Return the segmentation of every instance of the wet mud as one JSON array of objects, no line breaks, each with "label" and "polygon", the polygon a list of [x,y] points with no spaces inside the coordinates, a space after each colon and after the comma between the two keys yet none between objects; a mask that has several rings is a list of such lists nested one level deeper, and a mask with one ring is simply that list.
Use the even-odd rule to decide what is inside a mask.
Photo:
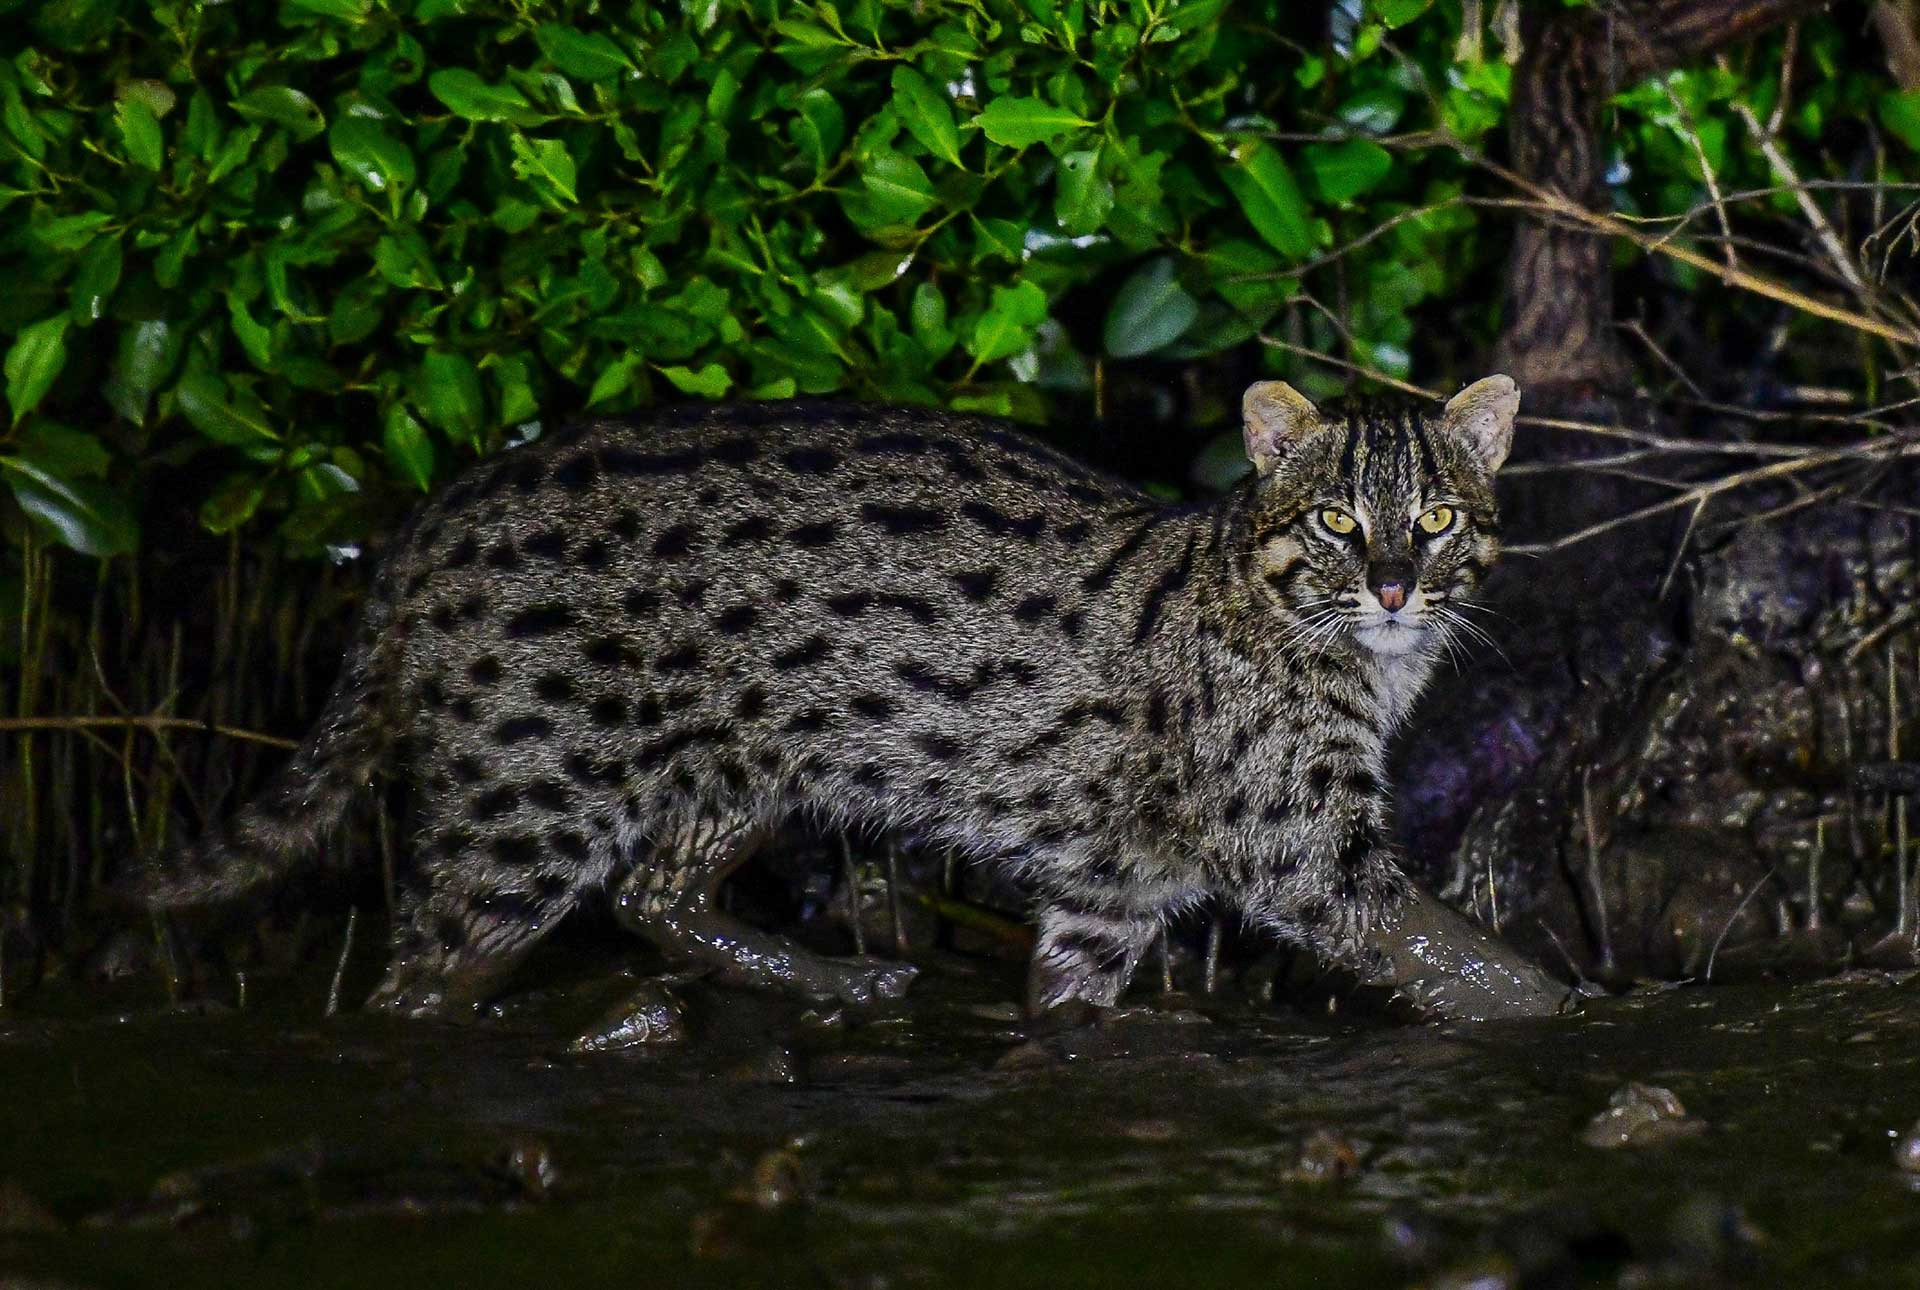
[{"label": "wet mud", "polygon": [[1136,989],[1127,1006],[1090,1027],[1033,1030],[1020,1018],[1018,966],[930,954],[909,997],[864,1013],[742,993],[694,980],[583,972],[468,1024],[407,1023],[351,1012],[324,1019],[325,972],[252,983],[248,1009],[129,1007],[48,987],[0,1010],[0,1284],[65,1286],[594,1286],[962,1287],[1075,1286],[1898,1286],[1920,1284],[1920,979],[1863,972],[1823,982],[1676,988],[1586,1003],[1572,1016],[1427,1025]]}]

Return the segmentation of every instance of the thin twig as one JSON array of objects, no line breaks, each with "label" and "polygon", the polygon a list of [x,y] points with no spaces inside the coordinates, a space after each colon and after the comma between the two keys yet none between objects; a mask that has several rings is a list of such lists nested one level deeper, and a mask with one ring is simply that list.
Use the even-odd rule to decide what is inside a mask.
[{"label": "thin twig", "polygon": [[1326,364],[1352,371],[1387,386],[1412,394],[1439,401],[1443,396],[1365,365],[1343,359],[1262,333],[1257,339],[1267,346],[1307,357]]},{"label": "thin twig", "polygon": [[122,717],[82,716],[36,718],[0,718],[0,732],[76,731],[90,729],[142,729],[154,732],[169,730],[191,730],[254,742],[288,750],[298,749],[297,741],[217,723],[184,718],[147,715]]},{"label": "thin twig", "polygon": [[350,906],[348,918],[340,954],[331,981],[323,1016],[332,1017],[338,1014],[343,980],[353,947],[357,922],[357,906]]},{"label": "thin twig", "polygon": [[1718,951],[1740,915],[1757,894],[1774,876],[1776,869],[1771,867],[1767,872],[1738,903],[1723,926],[1710,951],[1704,973],[1704,980],[1708,982],[1712,980],[1714,964]]},{"label": "thin twig", "polygon": [[1876,461],[1920,455],[1920,446],[1910,434],[1899,438],[1865,441],[1741,471],[1691,487],[1675,496],[1593,524],[1549,542],[1517,545],[1507,549],[1515,555],[1544,555],[1574,546],[1617,528],[1701,502],[1732,490],[1774,480],[1782,480],[1815,467],[1847,461]]},{"label": "thin twig", "polygon": [[1888,322],[1818,300],[1788,286],[1746,271],[1734,269],[1663,238],[1651,237],[1613,214],[1590,210],[1554,190],[1535,183],[1459,143],[1462,155],[1527,194],[1527,199],[1511,201],[1512,206],[1541,214],[1556,216],[1609,236],[1620,238],[1647,252],[1664,255],[1714,276],[1727,285],[1789,305],[1799,311],[1905,346],[1920,345],[1920,331]]}]

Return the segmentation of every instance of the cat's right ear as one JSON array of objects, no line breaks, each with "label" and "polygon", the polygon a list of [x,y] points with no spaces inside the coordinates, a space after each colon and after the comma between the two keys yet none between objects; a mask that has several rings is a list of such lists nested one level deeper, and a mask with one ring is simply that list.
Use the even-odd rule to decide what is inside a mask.
[{"label": "cat's right ear", "polygon": [[1252,384],[1243,395],[1243,435],[1245,452],[1258,477],[1269,475],[1284,455],[1319,424],[1319,412],[1310,401],[1285,382],[1267,381]]}]

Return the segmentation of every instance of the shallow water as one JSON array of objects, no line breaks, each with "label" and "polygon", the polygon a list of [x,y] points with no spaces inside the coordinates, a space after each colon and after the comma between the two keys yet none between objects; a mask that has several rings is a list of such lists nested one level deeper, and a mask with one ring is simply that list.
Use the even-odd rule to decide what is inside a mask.
[{"label": "shallow water", "polygon": [[[566,1041],[636,982],[602,977],[518,999],[499,1017],[460,1027],[319,1014],[324,979],[256,987],[250,1010],[106,1012],[102,999],[30,995],[0,1015],[0,1276],[79,1286],[981,1286],[1920,1285],[1920,1186],[1895,1166],[1894,1142],[1920,1119],[1920,981],[1861,975],[1825,983],[1693,988],[1594,1003],[1571,1019],[1439,1026],[1309,1016],[1229,1000],[1140,995],[1141,1005],[1097,1027],[1030,1037],[1011,1018],[1020,983],[1012,966],[936,958],[903,1004],[867,1018],[823,1017],[800,1004],[693,984],[683,989],[690,1039],[654,1049],[578,1056]],[[1649,1145],[1602,1151],[1581,1140],[1589,1120],[1630,1080],[1669,1088],[1705,1128]]]}]

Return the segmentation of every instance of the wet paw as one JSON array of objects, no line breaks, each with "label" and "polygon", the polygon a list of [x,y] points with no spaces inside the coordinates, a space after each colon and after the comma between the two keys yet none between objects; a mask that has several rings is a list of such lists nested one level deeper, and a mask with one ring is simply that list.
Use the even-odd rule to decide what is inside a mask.
[{"label": "wet paw", "polygon": [[419,983],[402,983],[390,978],[374,991],[363,1006],[365,1011],[387,1013],[391,1015],[411,1019],[427,1019],[445,1017],[451,1008],[444,991]]}]

